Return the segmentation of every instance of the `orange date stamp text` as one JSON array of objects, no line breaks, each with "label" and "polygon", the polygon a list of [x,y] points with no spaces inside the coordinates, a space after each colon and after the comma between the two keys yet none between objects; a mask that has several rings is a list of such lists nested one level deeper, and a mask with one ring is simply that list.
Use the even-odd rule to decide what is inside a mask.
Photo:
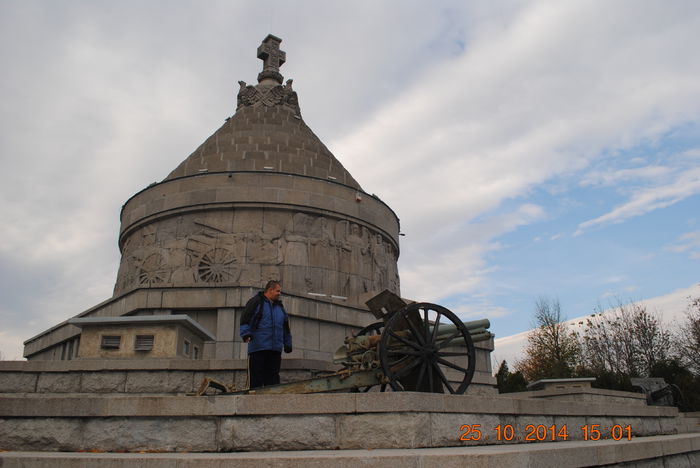
[{"label": "orange date stamp text", "polygon": [[[547,425],[541,424],[537,425],[531,424],[526,425],[523,430],[517,428],[510,424],[498,425],[488,430],[480,424],[466,424],[459,427],[461,441],[480,441],[492,438],[496,440],[509,442],[514,440],[527,442],[560,441],[567,441],[571,436],[567,425]],[[623,440],[631,440],[633,432],[631,425],[623,425],[617,424],[609,427],[598,424],[588,424],[583,426],[579,426],[581,437],[576,439],[582,439],[586,441],[595,441],[604,439]]]}]

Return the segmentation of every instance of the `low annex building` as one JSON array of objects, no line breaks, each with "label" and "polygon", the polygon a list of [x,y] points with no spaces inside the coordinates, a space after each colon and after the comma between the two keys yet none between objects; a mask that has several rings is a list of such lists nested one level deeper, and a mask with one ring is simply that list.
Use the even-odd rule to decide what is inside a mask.
[{"label": "low annex building", "polygon": [[156,316],[126,316],[102,318],[98,317],[77,318],[69,319],[69,323],[82,329],[76,358],[95,359],[110,359],[171,358],[202,359],[203,344],[207,341],[215,341],[215,337],[187,315],[158,315]]}]

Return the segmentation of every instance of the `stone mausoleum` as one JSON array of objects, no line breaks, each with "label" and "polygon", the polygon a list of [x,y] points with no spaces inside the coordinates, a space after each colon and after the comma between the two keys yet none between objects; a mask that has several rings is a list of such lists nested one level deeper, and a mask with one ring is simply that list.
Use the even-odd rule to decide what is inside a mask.
[{"label": "stone mausoleum", "polygon": [[[385,289],[400,295],[397,261],[399,254],[399,220],[390,207],[374,195],[368,194],[304,122],[292,80],[284,81],[279,68],[287,59],[279,38],[269,34],[256,51],[264,65],[254,86],[240,80],[235,113],[164,179],[135,194],[122,206],[119,239],[121,261],[112,298],[26,341],[24,355],[30,361],[84,358],[116,359],[181,358],[208,360],[245,360],[247,352],[237,333],[242,308],[248,299],[270,279],[281,280],[294,338],[294,353],[285,357],[285,365],[308,370],[329,370],[333,352],[342,344],[344,337],[374,321],[363,301]],[[136,317],[184,315],[205,332],[196,335],[204,342],[197,347],[180,332],[177,347],[169,346],[167,356],[158,342],[173,339],[173,321],[148,321],[148,333],[135,334],[128,327],[145,326],[145,322],[135,322]],[[473,382],[491,383],[490,364],[486,351]],[[134,351],[146,340],[154,341],[151,350]],[[120,317],[123,334],[116,334],[114,317]],[[87,335],[91,336],[90,351],[83,350]],[[492,349],[492,340],[479,346]],[[97,338],[101,350],[93,349]]]},{"label": "stone mausoleum", "polygon": [[[285,307],[294,318],[295,351],[292,357],[327,360],[349,331],[366,325],[371,319],[360,297],[386,289],[399,294],[399,279],[397,269],[399,220],[391,208],[376,197],[367,193],[303,121],[297,95],[288,79],[285,85],[278,69],[285,61],[279,38],[269,35],[258,49],[258,56],[265,63],[256,85],[240,84],[235,114],[165,178],[131,197],[122,207],[119,246],[122,258],[112,298],[80,314],[80,317],[99,317],[186,314],[217,337],[205,343],[201,358],[238,359],[246,354],[236,333],[240,308],[269,278],[283,281]],[[81,330],[75,323],[64,322],[26,341],[24,356],[30,360],[70,359],[79,356]]]},{"label": "stone mausoleum", "polygon": [[[257,51],[264,64],[256,86],[240,82],[235,114],[231,117],[161,182],[153,184],[131,197],[122,207],[119,246],[122,258],[112,298],[78,315],[82,318],[186,314],[217,338],[205,343],[200,358],[235,359],[245,357],[246,350],[237,334],[239,312],[251,295],[271,278],[282,281],[285,305],[292,318],[295,345],[292,357],[328,361],[349,331],[365,326],[372,318],[360,298],[385,289],[400,294],[397,268],[399,221],[392,209],[375,196],[365,193],[359,184],[304,122],[291,79],[284,82],[278,68],[285,62],[285,53],[279,49],[281,39],[269,34]],[[80,356],[81,329],[68,320],[26,341],[24,356],[30,360],[71,359]]]}]

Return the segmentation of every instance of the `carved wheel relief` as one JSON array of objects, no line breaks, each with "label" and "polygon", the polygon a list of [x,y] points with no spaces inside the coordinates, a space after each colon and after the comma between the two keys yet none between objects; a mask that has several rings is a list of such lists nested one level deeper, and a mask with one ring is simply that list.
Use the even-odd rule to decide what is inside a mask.
[{"label": "carved wheel relief", "polygon": [[152,253],[143,260],[138,268],[138,282],[142,285],[147,285],[158,284],[167,282],[170,272],[170,268],[165,264],[163,256],[159,253]]},{"label": "carved wheel relief", "polygon": [[223,282],[231,282],[237,280],[240,273],[240,268],[238,265],[238,261],[235,257],[232,252],[222,248],[215,248],[203,255],[197,267],[198,276],[202,281],[218,283]]}]

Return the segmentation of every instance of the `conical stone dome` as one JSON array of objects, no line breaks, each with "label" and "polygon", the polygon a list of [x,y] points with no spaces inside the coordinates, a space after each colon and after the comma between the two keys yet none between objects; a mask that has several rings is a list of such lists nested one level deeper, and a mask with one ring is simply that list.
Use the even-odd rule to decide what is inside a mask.
[{"label": "conical stone dome", "polygon": [[114,293],[115,297],[140,288],[259,288],[269,279],[282,280],[285,294],[316,300],[341,300],[347,305],[362,306],[360,296],[387,289],[399,294],[399,284],[397,268],[399,222],[393,211],[379,199],[365,193],[357,182],[303,121],[291,80],[284,84],[278,68],[287,58],[279,48],[280,39],[269,35],[258,50],[258,56],[265,62],[255,87],[241,81],[235,114],[162,181],[134,195],[123,207],[119,240],[122,258]]},{"label": "conical stone dome", "polygon": [[289,80],[286,85],[267,85],[247,86],[242,81],[236,113],[170,174],[167,179],[199,174],[204,171],[212,172],[229,171],[273,171],[331,180],[361,190],[360,186],[342,165],[303,121],[294,91]]}]

